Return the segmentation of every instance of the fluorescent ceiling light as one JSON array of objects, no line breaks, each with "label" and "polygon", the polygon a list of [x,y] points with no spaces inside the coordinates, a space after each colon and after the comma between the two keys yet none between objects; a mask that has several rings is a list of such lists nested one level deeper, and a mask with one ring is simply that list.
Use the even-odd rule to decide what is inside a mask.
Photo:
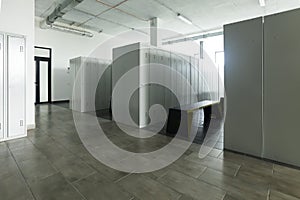
[{"label": "fluorescent ceiling light", "polygon": [[261,7],[265,7],[266,5],[265,0],[259,0],[259,3]]},{"label": "fluorescent ceiling light", "polygon": [[179,19],[188,24],[192,25],[192,21],[179,13],[178,12],[177,16]]}]

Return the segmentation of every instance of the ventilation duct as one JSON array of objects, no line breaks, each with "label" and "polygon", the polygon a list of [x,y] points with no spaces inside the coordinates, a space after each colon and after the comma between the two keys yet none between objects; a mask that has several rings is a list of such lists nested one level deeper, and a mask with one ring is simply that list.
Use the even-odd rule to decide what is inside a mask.
[{"label": "ventilation duct", "polygon": [[83,1],[84,0],[66,0],[64,1],[56,7],[54,11],[46,18],[46,22],[48,25],[53,24],[56,20],[64,15],[68,12],[70,11]]},{"label": "ventilation duct", "polygon": [[68,12],[75,8],[78,4],[79,4],[84,0],[65,0],[55,8],[55,9],[45,20],[41,22],[40,27],[44,29],[46,29],[50,28],[56,30],[79,35],[83,36],[92,37],[93,37],[93,34],[90,32],[83,30],[67,26],[55,24],[53,23],[59,18],[60,18]]}]

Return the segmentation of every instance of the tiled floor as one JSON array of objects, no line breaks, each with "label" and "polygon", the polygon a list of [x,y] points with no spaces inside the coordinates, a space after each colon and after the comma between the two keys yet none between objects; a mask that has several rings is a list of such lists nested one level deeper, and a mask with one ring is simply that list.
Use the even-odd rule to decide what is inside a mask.
[{"label": "tiled floor", "polygon": [[[83,146],[77,134],[73,123],[71,111],[63,107],[44,105],[37,107],[36,116],[37,129],[30,131],[27,138],[0,143],[0,200],[20,200],[40,199],[51,200],[56,199],[61,200],[92,199],[99,200],[138,199],[142,200],[153,199],[158,200],[177,199],[181,200],[194,199],[208,200],[213,199],[235,200],[248,199],[257,200],[261,199],[268,200],[293,200],[300,199],[300,171],[244,156],[215,149],[207,157],[201,160],[198,156],[200,145],[194,143],[187,152],[178,160],[166,168],[151,173],[141,174],[128,174],[114,170],[104,165],[92,157]],[[118,136],[118,130],[111,121],[100,120],[103,126],[113,134],[108,137],[123,148],[139,152],[152,150],[167,143],[171,138],[161,135],[145,145],[138,145],[124,136]]]}]

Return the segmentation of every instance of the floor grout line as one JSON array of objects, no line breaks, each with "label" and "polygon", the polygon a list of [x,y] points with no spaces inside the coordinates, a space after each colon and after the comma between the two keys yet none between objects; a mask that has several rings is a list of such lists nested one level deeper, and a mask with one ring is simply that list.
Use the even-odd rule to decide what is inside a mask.
[{"label": "floor grout line", "polygon": [[75,184],[88,177],[93,175],[97,173],[96,171],[93,172],[79,179],[72,182],[70,183]]},{"label": "floor grout line", "polygon": [[7,148],[10,154],[16,165],[18,169],[18,173],[20,174],[24,183],[25,183],[26,187],[34,199],[37,200],[37,199],[34,194],[29,185],[24,175],[21,170],[21,169],[16,160],[12,152],[11,153],[11,149],[10,149],[8,144],[5,142]]},{"label": "floor grout line", "polygon": [[[60,170],[56,168],[48,158],[46,155],[44,155],[49,163],[51,167],[52,167],[58,172],[56,173],[61,173],[62,175],[62,176],[67,183],[85,200],[87,200],[87,199],[73,184],[62,174]],[[36,148],[43,154],[44,154],[30,139],[28,139],[33,145]],[[51,136],[47,136],[51,139],[56,142],[58,141],[54,140]],[[53,175],[55,175],[53,174],[51,175],[50,175],[42,179],[42,180]]]},{"label": "floor grout line", "polygon": [[270,194],[271,196],[270,192],[271,193],[270,189],[270,185],[268,191],[267,196],[267,200],[270,200]]},{"label": "floor grout line", "polygon": [[75,186],[69,181],[65,178],[65,179],[70,186],[83,198],[85,199],[83,200],[88,200]]},{"label": "floor grout line", "polygon": [[117,183],[126,178],[133,174],[133,173],[134,172],[130,173],[120,178],[113,182],[116,183]]},{"label": "floor grout line", "polygon": [[242,166],[243,165],[239,165],[238,169],[237,170],[234,175],[235,178],[238,174]]}]

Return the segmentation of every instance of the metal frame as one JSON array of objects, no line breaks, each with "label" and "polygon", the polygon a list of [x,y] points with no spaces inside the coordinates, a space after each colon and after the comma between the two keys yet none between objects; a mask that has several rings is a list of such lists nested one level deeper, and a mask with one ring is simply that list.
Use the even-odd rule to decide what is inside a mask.
[{"label": "metal frame", "polygon": [[[35,46],[34,48],[39,49],[49,50],[49,57],[45,57],[35,56],[36,72],[36,100],[35,104],[52,103],[52,50],[51,48]],[[40,62],[48,62],[48,102],[40,102]]]}]

